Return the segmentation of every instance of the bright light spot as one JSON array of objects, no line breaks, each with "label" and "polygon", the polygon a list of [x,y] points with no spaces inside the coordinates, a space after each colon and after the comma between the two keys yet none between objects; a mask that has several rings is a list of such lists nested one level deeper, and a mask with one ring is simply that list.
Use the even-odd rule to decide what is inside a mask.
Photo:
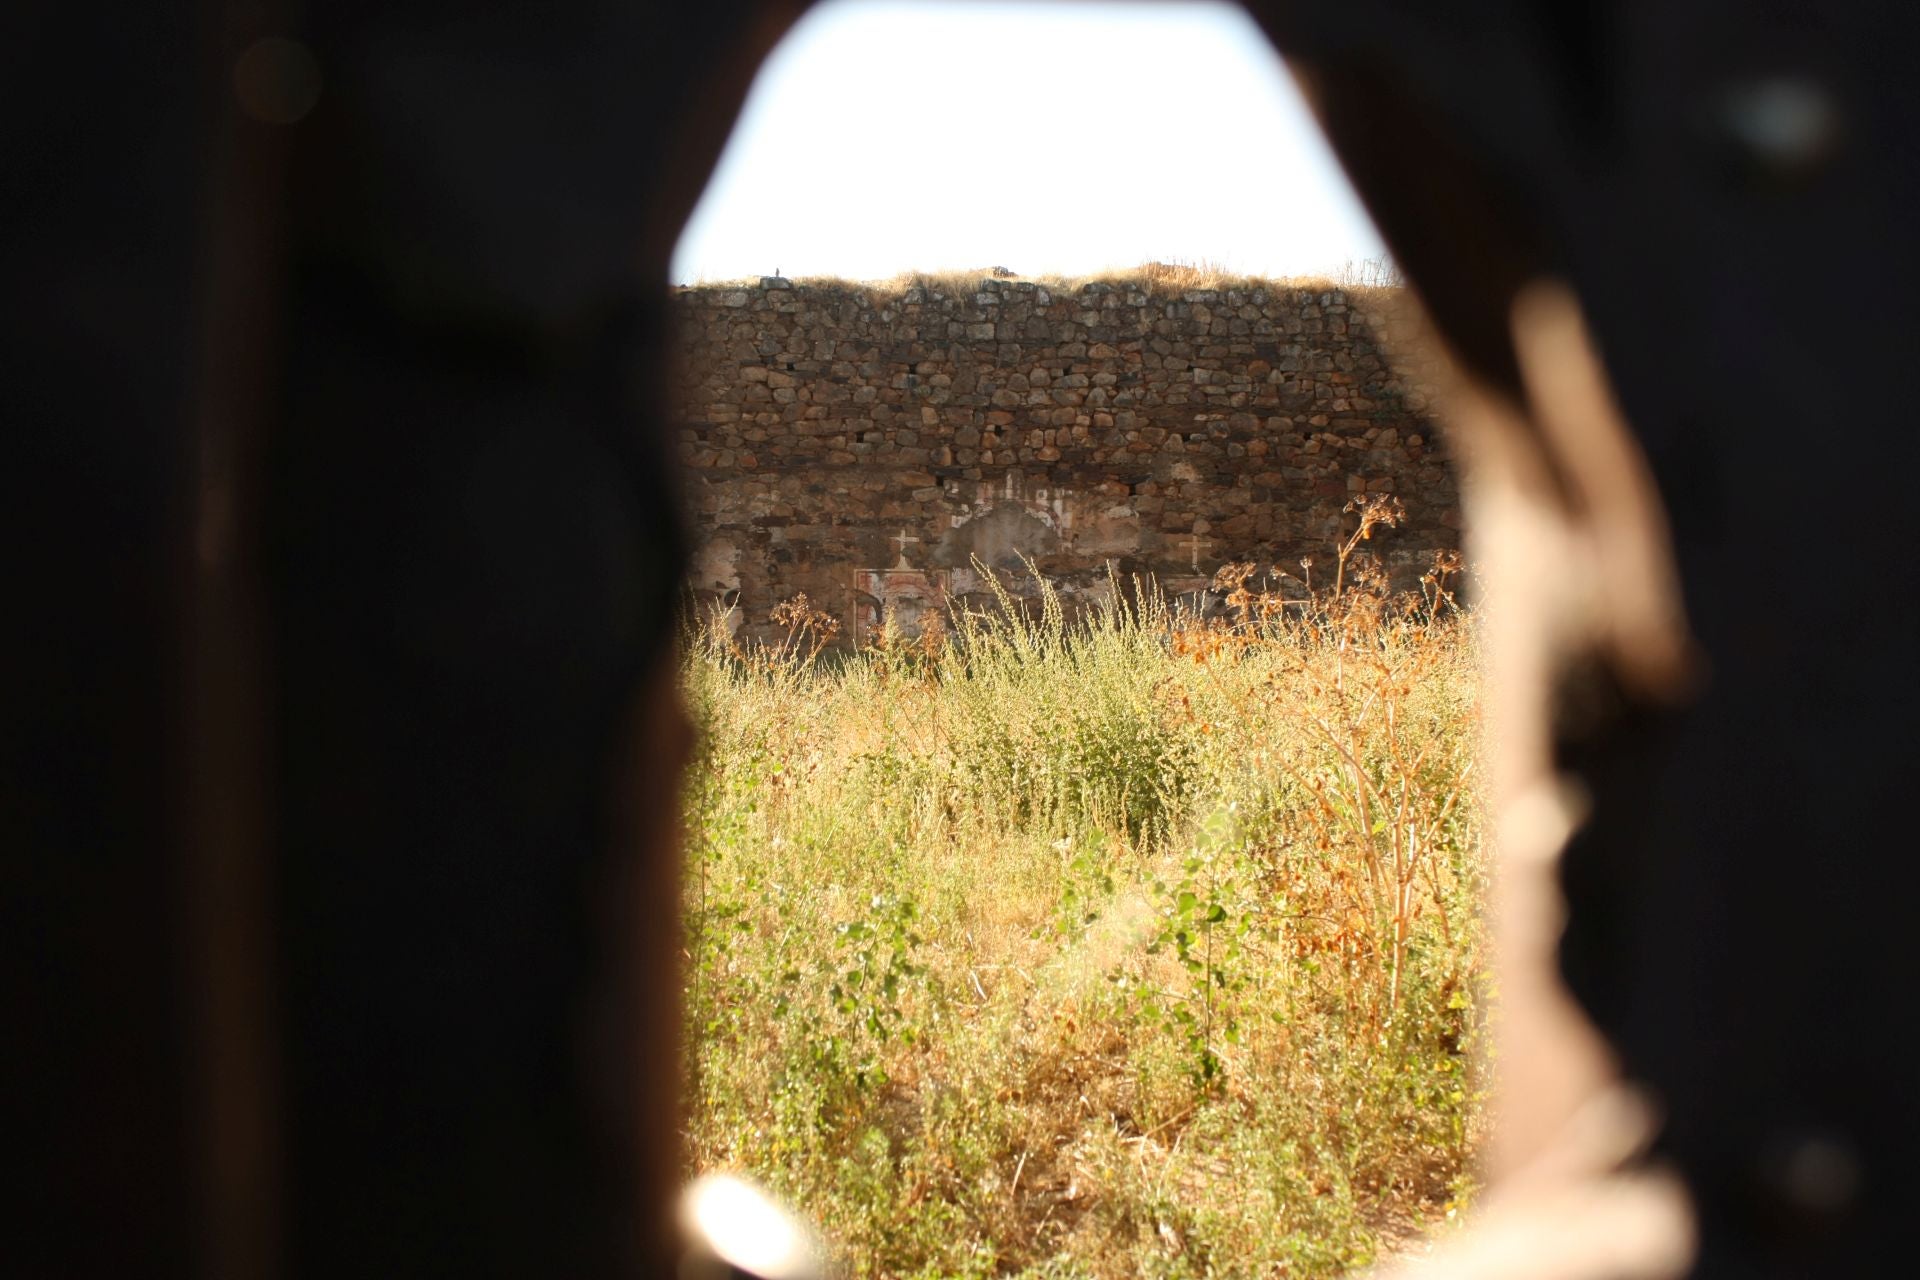
[{"label": "bright light spot", "polygon": [[811,1275],[817,1270],[814,1244],[793,1217],[753,1184],[731,1175],[710,1174],[697,1178],[685,1191],[682,1204],[687,1227],[693,1238],[704,1242],[720,1260],[747,1273],[774,1279]]}]

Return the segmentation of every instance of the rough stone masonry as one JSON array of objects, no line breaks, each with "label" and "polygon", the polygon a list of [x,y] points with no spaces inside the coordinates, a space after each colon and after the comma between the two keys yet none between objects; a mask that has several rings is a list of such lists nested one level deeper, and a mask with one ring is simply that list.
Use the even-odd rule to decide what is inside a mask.
[{"label": "rough stone masonry", "polygon": [[1340,289],[1275,286],[1164,291],[1124,280],[1065,287],[987,277],[958,289],[927,281],[903,289],[762,279],[757,286],[695,287],[679,291],[681,451],[696,540],[691,586],[748,634],[770,635],[769,608],[799,592],[842,620],[841,643],[861,643],[887,610],[910,630],[923,610],[984,598],[983,566],[1024,591],[1023,556],[1074,604],[1106,593],[1110,580],[1150,576],[1169,594],[1204,593],[1218,565],[1247,559],[1303,578],[1302,557],[1315,558],[1316,587],[1324,583],[1354,495],[1390,492],[1405,503],[1406,521],[1367,545],[1399,586],[1412,586],[1437,550],[1457,547],[1461,523],[1454,477],[1435,443],[1422,369],[1390,365],[1383,348],[1394,307]]}]

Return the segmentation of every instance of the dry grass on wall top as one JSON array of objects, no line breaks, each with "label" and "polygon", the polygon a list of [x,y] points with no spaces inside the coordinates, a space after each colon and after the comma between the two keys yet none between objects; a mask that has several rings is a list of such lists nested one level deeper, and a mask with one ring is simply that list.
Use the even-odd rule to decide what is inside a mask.
[{"label": "dry grass on wall top", "polygon": [[1467,1055],[1481,1029],[1486,980],[1478,905],[1486,872],[1477,792],[1476,627],[1445,595],[1458,561],[1444,561],[1411,609],[1394,609],[1371,579],[1306,604],[1281,600],[1251,564],[1222,571],[1232,620],[1200,625],[1144,590],[1071,624],[1043,589],[1037,614],[1011,599],[910,640],[889,628],[857,655],[821,652],[822,621],[803,601],[788,604],[784,645],[738,645],[717,629],[690,636],[683,677],[705,741],[687,798],[691,1151],[700,1168],[743,1171],[769,1183],[821,1226],[845,1275],[1330,1276],[1367,1263],[1400,1238],[1453,1216],[1468,1193],[1480,1095]]},{"label": "dry grass on wall top", "polygon": [[[1092,285],[1138,289],[1154,297],[1177,296],[1188,292],[1236,289],[1310,292],[1340,291],[1356,301],[1387,301],[1403,292],[1396,268],[1374,262],[1348,264],[1332,275],[1266,276],[1236,272],[1205,260],[1197,262],[1154,262],[1074,276],[1047,273],[1032,277],[995,267],[972,270],[908,271],[880,280],[857,280],[836,276],[792,276],[794,286],[865,294],[874,303],[901,298],[915,288],[955,298],[979,293],[983,281],[1030,284],[1061,293],[1073,293]],[[683,290],[749,287],[759,284],[762,276],[724,280],[704,280],[678,287]]]}]

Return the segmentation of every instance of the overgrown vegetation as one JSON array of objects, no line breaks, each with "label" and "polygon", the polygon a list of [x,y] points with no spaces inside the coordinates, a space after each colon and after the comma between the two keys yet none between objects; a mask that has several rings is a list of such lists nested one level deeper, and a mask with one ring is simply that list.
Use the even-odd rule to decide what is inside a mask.
[{"label": "overgrown vegetation", "polygon": [[840,1270],[858,1276],[1333,1276],[1457,1209],[1468,1191],[1478,1092],[1466,1055],[1479,1032],[1485,973],[1478,905],[1485,873],[1475,782],[1477,685],[1472,618],[1451,607],[1456,559],[1436,564],[1419,599],[1394,602],[1354,552],[1395,508],[1373,500],[1309,598],[1277,570],[1230,564],[1214,582],[1229,616],[1204,622],[1136,586],[1074,621],[1045,587],[909,639],[888,626],[864,653],[831,652],[832,622],[799,599],[784,606],[785,645],[740,647],[714,626],[690,639],[684,681],[705,736],[687,799],[691,1154],[700,1167],[747,1172],[786,1196],[824,1230]]}]

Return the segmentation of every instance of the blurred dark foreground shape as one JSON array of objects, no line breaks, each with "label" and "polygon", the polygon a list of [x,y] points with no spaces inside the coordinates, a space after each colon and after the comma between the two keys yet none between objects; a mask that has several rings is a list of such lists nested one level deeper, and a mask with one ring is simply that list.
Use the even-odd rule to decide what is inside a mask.
[{"label": "blurred dark foreground shape", "polygon": [[[661,394],[667,259],[758,62],[802,5],[625,3],[26,6],[5,40],[0,465],[7,550],[0,672],[0,930],[6,945],[0,1275],[662,1275],[678,1272],[676,775],[687,746],[665,645],[680,545]],[[1464,375],[1451,409],[1480,556],[1491,565],[1502,873],[1502,1088],[1486,1223],[1433,1266],[1469,1276],[1858,1275],[1907,1252],[1918,1103],[1899,1038],[1913,989],[1910,811],[1917,635],[1908,486],[1916,471],[1910,372],[1919,349],[1913,7],[1894,3],[1265,0],[1250,6],[1302,75],[1336,147]]]}]

